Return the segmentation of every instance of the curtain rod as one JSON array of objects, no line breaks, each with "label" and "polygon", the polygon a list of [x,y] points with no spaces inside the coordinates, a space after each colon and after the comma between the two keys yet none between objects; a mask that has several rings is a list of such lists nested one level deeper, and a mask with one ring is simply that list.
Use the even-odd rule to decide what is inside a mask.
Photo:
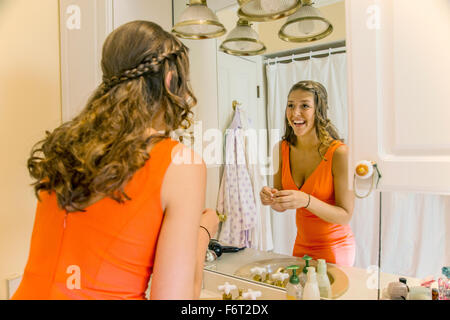
[{"label": "curtain rod", "polygon": [[311,51],[308,53],[298,54],[294,54],[290,56],[289,56],[270,58],[265,59],[264,64],[269,64],[273,63],[275,64],[279,62],[293,60],[307,57],[311,58],[314,56],[322,55],[326,54],[330,55],[334,53],[339,53],[346,52],[346,47],[344,46],[345,47],[331,48],[327,49],[318,51]]}]

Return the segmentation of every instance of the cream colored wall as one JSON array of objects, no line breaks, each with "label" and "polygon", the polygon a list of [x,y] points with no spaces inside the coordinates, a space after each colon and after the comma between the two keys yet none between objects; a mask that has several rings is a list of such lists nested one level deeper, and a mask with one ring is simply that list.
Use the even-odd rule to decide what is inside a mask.
[{"label": "cream colored wall", "polygon": [[[201,121],[201,127],[202,133],[209,129],[218,127],[218,113],[217,90],[216,67],[216,43],[215,39],[201,40],[193,40],[181,39],[184,44],[189,48],[190,72],[190,78],[193,91],[197,99],[197,105],[193,108],[194,120],[197,122]],[[219,167],[214,165],[207,165],[207,179],[205,207],[212,208],[216,207],[220,179],[219,174]],[[174,0],[174,11],[175,23],[177,23],[180,15],[186,7],[187,0]],[[207,145],[206,141],[203,145],[197,144],[191,147],[199,146],[203,150],[196,149],[197,152],[202,152]],[[189,131],[194,131],[195,127],[193,125]]]},{"label": "cream colored wall", "polygon": [[147,20],[158,24],[167,31],[170,31],[172,27],[172,1],[170,0],[114,0],[114,22],[115,28],[130,21],[137,20]]},{"label": "cream colored wall", "polygon": [[6,278],[15,273],[22,273],[28,256],[31,232],[33,225],[36,203],[26,166],[26,162],[33,144],[43,137],[45,130],[51,130],[61,123],[61,113],[58,0],[31,1],[27,0],[2,0],[0,4],[0,37],[1,41],[0,60],[0,176],[1,180],[0,189],[0,299],[7,299]]},{"label": "cream colored wall", "polygon": [[278,32],[282,26],[287,20],[287,18],[269,22],[258,23],[260,39],[266,46],[267,48],[266,54],[308,47],[312,45],[318,45],[331,42],[345,40],[346,36],[345,25],[345,2],[343,1],[331,5],[325,6],[319,8],[323,16],[331,22],[334,28],[333,32],[325,38],[320,40],[308,43],[292,43],[281,40],[278,36]]}]

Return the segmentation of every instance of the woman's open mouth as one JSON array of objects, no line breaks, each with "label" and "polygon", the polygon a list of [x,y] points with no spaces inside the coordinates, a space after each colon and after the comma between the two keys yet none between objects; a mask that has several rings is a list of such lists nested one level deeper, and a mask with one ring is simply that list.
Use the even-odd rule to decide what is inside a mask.
[{"label": "woman's open mouth", "polygon": [[306,125],[306,121],[302,121],[304,120],[300,121],[293,121],[293,125],[297,128],[300,128]]}]

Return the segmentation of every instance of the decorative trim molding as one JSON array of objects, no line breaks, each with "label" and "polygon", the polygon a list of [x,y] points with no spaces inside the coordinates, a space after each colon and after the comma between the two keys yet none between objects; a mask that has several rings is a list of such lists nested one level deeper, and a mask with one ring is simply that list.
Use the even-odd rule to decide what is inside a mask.
[{"label": "decorative trim molding", "polygon": [[80,17],[80,25],[78,29],[73,29],[69,30],[67,26],[67,21],[70,17],[67,12],[67,8],[73,4],[73,1],[67,0],[59,0],[60,6],[61,75],[62,115],[62,121],[65,122],[73,118],[80,110],[84,106],[92,92],[102,81],[102,72],[100,63],[102,54],[102,45],[107,36],[114,29],[113,0],[79,0],[75,5],[79,7]]}]

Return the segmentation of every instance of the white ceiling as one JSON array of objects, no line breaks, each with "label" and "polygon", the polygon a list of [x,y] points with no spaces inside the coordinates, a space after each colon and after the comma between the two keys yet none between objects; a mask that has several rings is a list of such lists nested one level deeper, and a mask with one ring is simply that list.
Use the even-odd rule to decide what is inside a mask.
[{"label": "white ceiling", "polygon": [[230,6],[237,4],[237,0],[207,0],[207,3],[208,7],[214,11],[217,11]]}]

